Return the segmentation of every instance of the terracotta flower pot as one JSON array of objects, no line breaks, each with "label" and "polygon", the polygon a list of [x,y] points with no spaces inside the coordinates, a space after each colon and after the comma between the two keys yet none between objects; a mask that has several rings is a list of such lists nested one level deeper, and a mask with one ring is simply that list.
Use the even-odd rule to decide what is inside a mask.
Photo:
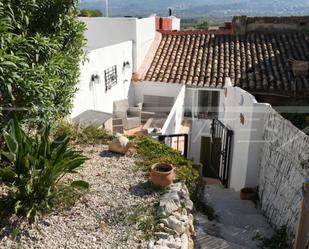
[{"label": "terracotta flower pot", "polygon": [[152,165],[151,169],[150,178],[151,182],[155,185],[160,187],[164,187],[168,186],[172,184],[175,177],[174,167],[172,165],[164,163],[157,163],[153,165]]},{"label": "terracotta flower pot", "polygon": [[243,200],[255,200],[256,198],[257,193],[257,189],[255,188],[247,187],[240,189],[240,199]]}]

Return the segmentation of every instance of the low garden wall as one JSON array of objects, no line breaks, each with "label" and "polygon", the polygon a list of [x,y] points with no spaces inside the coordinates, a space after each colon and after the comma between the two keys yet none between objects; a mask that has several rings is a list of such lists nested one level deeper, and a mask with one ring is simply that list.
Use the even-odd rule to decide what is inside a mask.
[{"label": "low garden wall", "polygon": [[185,249],[193,249],[194,247],[193,237],[195,233],[194,229],[192,212],[193,208],[193,203],[190,199],[189,191],[184,183],[179,182],[174,184],[169,188],[165,194],[160,197],[160,201],[158,213],[161,218],[157,228],[157,232],[155,234],[156,240],[149,242],[148,249],[162,249],[166,248]]},{"label": "low garden wall", "polygon": [[307,136],[290,122],[286,120],[278,113],[270,107],[270,109],[265,118],[264,137],[264,144],[262,147],[262,151],[260,163],[259,182],[259,192],[263,211],[266,216],[274,227],[278,228],[284,225],[287,226],[287,230],[292,234],[296,234],[296,227],[298,219],[299,208],[302,197],[301,188],[305,178],[309,176],[309,137]]}]

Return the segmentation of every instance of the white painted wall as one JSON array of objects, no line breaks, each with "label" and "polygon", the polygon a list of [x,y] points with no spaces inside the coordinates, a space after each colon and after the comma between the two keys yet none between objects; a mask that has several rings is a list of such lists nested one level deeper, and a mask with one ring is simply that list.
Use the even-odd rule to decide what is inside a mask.
[{"label": "white painted wall", "polygon": [[186,87],[183,85],[176,99],[175,100],[173,107],[167,119],[166,120],[161,132],[167,135],[180,133],[183,117],[184,107]]},{"label": "white painted wall", "polygon": [[131,88],[129,92],[129,101],[130,105],[135,105],[139,103],[143,102],[143,96],[146,95],[150,95],[168,97],[173,97],[176,99],[182,89],[183,86],[179,84],[164,83],[158,82],[142,81],[140,82],[133,82],[131,86]]},{"label": "white painted wall", "polygon": [[149,49],[151,46],[153,41],[154,41],[156,33],[155,22],[155,16],[151,16],[151,17],[139,19],[136,19],[136,49],[136,62],[135,60],[136,66],[136,71],[139,69],[143,62],[147,54]]},{"label": "white painted wall", "polygon": [[[252,95],[240,88],[234,87],[227,83],[227,97],[225,97],[224,90],[221,90],[219,103],[219,120],[223,122],[234,133],[232,141],[230,183],[230,187],[239,190],[246,186],[254,187],[258,185],[258,179],[260,152],[263,141],[262,135],[268,104],[258,103]],[[193,117],[192,122],[190,147],[189,154],[194,163],[200,163],[201,136],[211,137],[211,120],[201,119]],[[193,112],[198,104],[197,91],[202,89],[196,88],[187,88],[186,92],[185,109],[191,109]],[[245,118],[244,126],[240,122],[240,116],[241,112]],[[204,89],[202,90],[217,90],[215,89]]]},{"label": "white painted wall", "polygon": [[[262,135],[267,104],[258,103],[252,95],[242,89],[237,87],[227,86],[227,95],[221,103],[225,108],[224,116],[221,120],[226,126],[232,130],[234,134],[232,143],[231,160],[230,183],[230,187],[238,191],[239,190],[244,187],[254,187],[258,185],[258,174],[259,168],[258,164],[260,155],[260,151],[263,140]],[[243,114],[245,120],[243,125],[240,123],[240,114]]]},{"label": "white painted wall", "polygon": [[[132,41],[129,41],[121,43],[115,45],[93,50],[88,53],[87,58],[89,59],[79,66],[81,71],[79,82],[78,89],[74,99],[74,106],[70,116],[72,118],[87,110],[95,110],[112,113],[113,105],[113,101],[121,99],[127,98],[131,79],[132,71]],[[117,85],[113,86],[109,91],[105,92],[105,75],[103,71],[115,65],[117,66]],[[91,74],[98,74],[100,78],[100,82],[98,85],[91,82]],[[131,67],[123,70],[123,63],[128,61],[130,63]]]},{"label": "white painted wall", "polygon": [[86,49],[89,51],[100,48],[131,40],[135,40],[136,34],[136,18],[129,18],[117,17],[113,18],[103,17],[80,17],[80,20],[84,22],[86,26],[85,36],[87,40],[87,45]]},{"label": "white painted wall", "polygon": [[100,48],[131,40],[133,41],[133,61],[134,63],[133,70],[137,71],[144,59],[146,55],[151,44],[155,37],[155,15],[150,17],[144,18],[139,19],[134,17],[99,17],[95,18],[91,17],[83,17],[79,18],[86,24],[87,29],[85,33],[87,41],[87,50],[89,51]]},{"label": "white painted wall", "polygon": [[181,20],[182,19],[172,16],[172,30],[178,30],[178,31],[180,30]]}]

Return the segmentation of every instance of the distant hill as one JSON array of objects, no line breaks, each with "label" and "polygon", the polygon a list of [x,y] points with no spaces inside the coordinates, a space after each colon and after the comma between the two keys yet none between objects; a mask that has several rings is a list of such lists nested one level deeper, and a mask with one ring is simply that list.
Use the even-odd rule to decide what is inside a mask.
[{"label": "distant hill", "polygon": [[[235,15],[243,15],[262,16],[273,15],[277,16],[290,15],[309,15],[309,0],[227,0],[109,0],[110,16],[146,16],[155,13],[159,15],[168,15],[168,8],[172,8],[175,15],[184,18],[197,18],[201,17],[221,20],[229,18]],[[104,0],[82,0],[80,3],[80,9],[86,8],[99,9],[104,13]]]}]

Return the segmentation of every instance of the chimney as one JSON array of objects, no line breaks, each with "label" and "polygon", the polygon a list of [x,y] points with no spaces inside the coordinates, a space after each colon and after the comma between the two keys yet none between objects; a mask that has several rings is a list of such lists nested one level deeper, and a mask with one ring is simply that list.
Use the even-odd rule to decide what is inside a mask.
[{"label": "chimney", "polygon": [[169,16],[172,16],[172,10],[173,9],[169,8]]}]

